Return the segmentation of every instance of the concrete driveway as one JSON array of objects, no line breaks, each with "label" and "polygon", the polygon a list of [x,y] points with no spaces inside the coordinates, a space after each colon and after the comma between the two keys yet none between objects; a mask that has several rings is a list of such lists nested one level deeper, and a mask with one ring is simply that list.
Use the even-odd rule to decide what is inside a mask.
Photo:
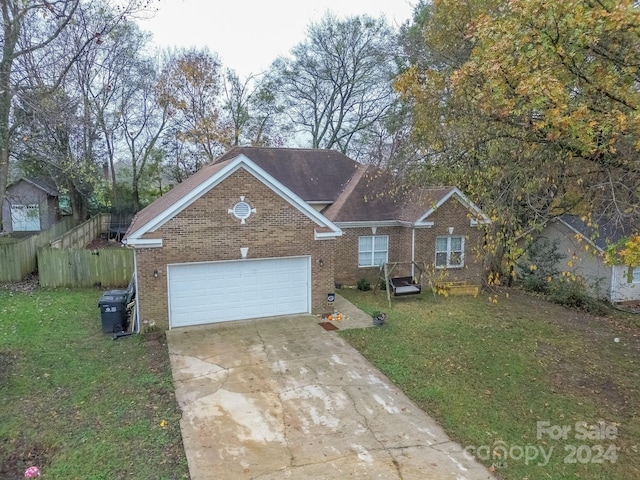
[{"label": "concrete driveway", "polygon": [[[363,478],[369,479],[474,480],[494,478],[487,469],[464,455],[461,446],[451,441],[440,427],[354,349],[332,332],[326,331],[318,325],[319,318],[310,316],[291,316],[172,330],[167,335],[177,399],[183,412],[181,428],[192,480],[227,479],[328,479]],[[368,316],[358,318],[357,309],[342,308],[349,312],[339,327],[369,324]]]}]

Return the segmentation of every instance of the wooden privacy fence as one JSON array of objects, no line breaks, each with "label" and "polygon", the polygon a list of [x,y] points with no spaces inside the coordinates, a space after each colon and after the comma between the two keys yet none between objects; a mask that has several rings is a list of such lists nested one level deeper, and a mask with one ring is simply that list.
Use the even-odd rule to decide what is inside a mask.
[{"label": "wooden privacy fence", "polygon": [[97,238],[102,233],[107,231],[110,221],[110,214],[98,214],[67,232],[63,235],[51,241],[51,248],[83,248]]},{"label": "wooden privacy fence", "polygon": [[37,235],[31,236],[19,242],[8,244],[0,245],[0,282],[16,282],[21,280],[36,269],[37,263],[36,257],[38,248],[49,244],[51,240],[59,237],[75,225],[75,220],[71,217],[66,217],[61,221],[52,226],[51,228]]},{"label": "wooden privacy fence", "polygon": [[42,287],[89,287],[93,286],[112,287],[126,286],[130,281],[134,268],[134,250],[122,247],[96,250],[57,248],[39,248],[38,253],[39,282]]}]

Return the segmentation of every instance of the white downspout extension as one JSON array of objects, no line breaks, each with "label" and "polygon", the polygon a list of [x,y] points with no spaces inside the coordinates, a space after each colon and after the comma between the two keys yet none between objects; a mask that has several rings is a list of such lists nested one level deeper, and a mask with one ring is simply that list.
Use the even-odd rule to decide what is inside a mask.
[{"label": "white downspout extension", "polygon": [[414,265],[415,259],[415,228],[412,228],[412,249],[411,262],[412,260],[411,269],[411,273],[412,279],[415,278],[415,263]]},{"label": "white downspout extension", "polygon": [[610,300],[611,302],[615,302],[616,290],[615,285],[616,287],[616,268],[615,266],[611,266],[611,275],[610,296]]},{"label": "white downspout extension", "polygon": [[140,333],[140,326],[139,295],[137,268],[136,248],[133,248],[134,252],[134,277],[136,292],[136,296],[135,294],[136,300],[135,306],[136,312],[136,318],[135,333]]}]

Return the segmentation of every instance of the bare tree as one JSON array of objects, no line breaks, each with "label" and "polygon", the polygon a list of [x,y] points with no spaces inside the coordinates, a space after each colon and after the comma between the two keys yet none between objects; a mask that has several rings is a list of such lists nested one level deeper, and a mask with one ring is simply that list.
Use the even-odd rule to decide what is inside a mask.
[{"label": "bare tree", "polygon": [[233,134],[232,145],[247,144],[257,146],[283,145],[283,126],[278,123],[278,117],[283,108],[277,104],[273,83],[269,77],[264,75],[251,75],[242,80],[233,70],[227,70],[225,76],[223,109],[226,113]]},{"label": "bare tree", "polygon": [[[0,14],[2,18],[2,35],[0,39],[1,56],[0,61],[0,205],[4,201],[8,179],[9,162],[12,153],[14,137],[19,124],[13,114],[16,98],[24,93],[22,89],[31,76],[23,67],[30,66],[42,71],[55,62],[57,68],[48,73],[57,72],[48,77],[47,88],[50,94],[61,84],[72,66],[91,46],[97,43],[121,21],[128,15],[145,7],[145,0],[131,0],[120,2],[111,15],[103,17],[104,22],[98,28],[82,29],[85,25],[79,13],[99,3],[104,7],[109,7],[109,3],[75,0],[3,0],[0,4]],[[63,49],[52,50],[54,42],[72,23],[77,30],[83,30],[82,42],[73,45],[73,50],[66,44]]]},{"label": "bare tree", "polygon": [[[149,35],[140,31],[137,25],[132,22],[121,22],[104,40],[88,63],[91,69],[86,74],[90,79],[87,85],[88,89],[87,94],[104,144],[103,171],[109,170],[112,194],[112,204],[117,198],[118,194],[116,170],[115,166],[119,133],[122,128],[123,105],[129,103],[125,99],[131,86],[136,83],[131,80],[138,77],[140,69],[147,71],[146,67],[142,67],[149,61],[140,58],[149,39]],[[135,108],[130,104],[126,108]]]},{"label": "bare tree", "polygon": [[139,211],[141,207],[140,196],[140,184],[143,177],[147,172],[147,166],[159,153],[156,146],[169,118],[168,106],[158,101],[158,75],[156,71],[156,65],[151,61],[141,63],[139,70],[134,78],[129,78],[125,90],[120,107],[123,131],[123,137],[128,149],[132,172],[131,180],[133,207],[135,211]]},{"label": "bare tree", "polygon": [[251,86],[256,77],[253,74],[242,80],[235,71],[227,69],[225,73],[224,90],[224,103],[223,108],[226,111],[232,125],[233,135],[232,145],[236,146],[240,144],[240,137],[243,130],[250,118],[249,113],[249,106],[252,97],[255,91]]},{"label": "bare tree", "polygon": [[354,151],[352,144],[358,140],[359,136],[378,123],[396,99],[390,84],[395,71],[394,56],[395,36],[385,20],[362,16],[340,20],[328,14],[319,23],[310,25],[306,41],[293,48],[291,58],[281,57],[274,62],[271,74],[281,98],[286,113],[294,127],[308,136],[311,148],[323,148],[336,149],[346,153]]}]

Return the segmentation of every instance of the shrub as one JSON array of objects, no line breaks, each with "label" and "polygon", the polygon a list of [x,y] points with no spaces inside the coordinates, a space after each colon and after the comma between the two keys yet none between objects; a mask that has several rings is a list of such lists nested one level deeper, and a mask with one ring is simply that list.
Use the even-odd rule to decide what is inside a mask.
[{"label": "shrub", "polygon": [[604,304],[590,295],[584,282],[581,278],[572,279],[570,278],[557,278],[549,282],[547,288],[549,299],[553,302],[567,307],[580,309],[592,313],[599,315],[606,313]]},{"label": "shrub", "polygon": [[533,242],[526,250],[526,260],[522,260],[517,263],[518,272],[525,290],[533,291],[543,293],[549,293],[549,283],[548,279],[555,277],[560,273],[558,266],[564,257],[558,250],[558,241],[550,241],[546,238],[540,237]]},{"label": "shrub", "polygon": [[369,280],[365,278],[360,278],[357,283],[357,286],[358,290],[365,291],[369,291],[371,287]]}]

